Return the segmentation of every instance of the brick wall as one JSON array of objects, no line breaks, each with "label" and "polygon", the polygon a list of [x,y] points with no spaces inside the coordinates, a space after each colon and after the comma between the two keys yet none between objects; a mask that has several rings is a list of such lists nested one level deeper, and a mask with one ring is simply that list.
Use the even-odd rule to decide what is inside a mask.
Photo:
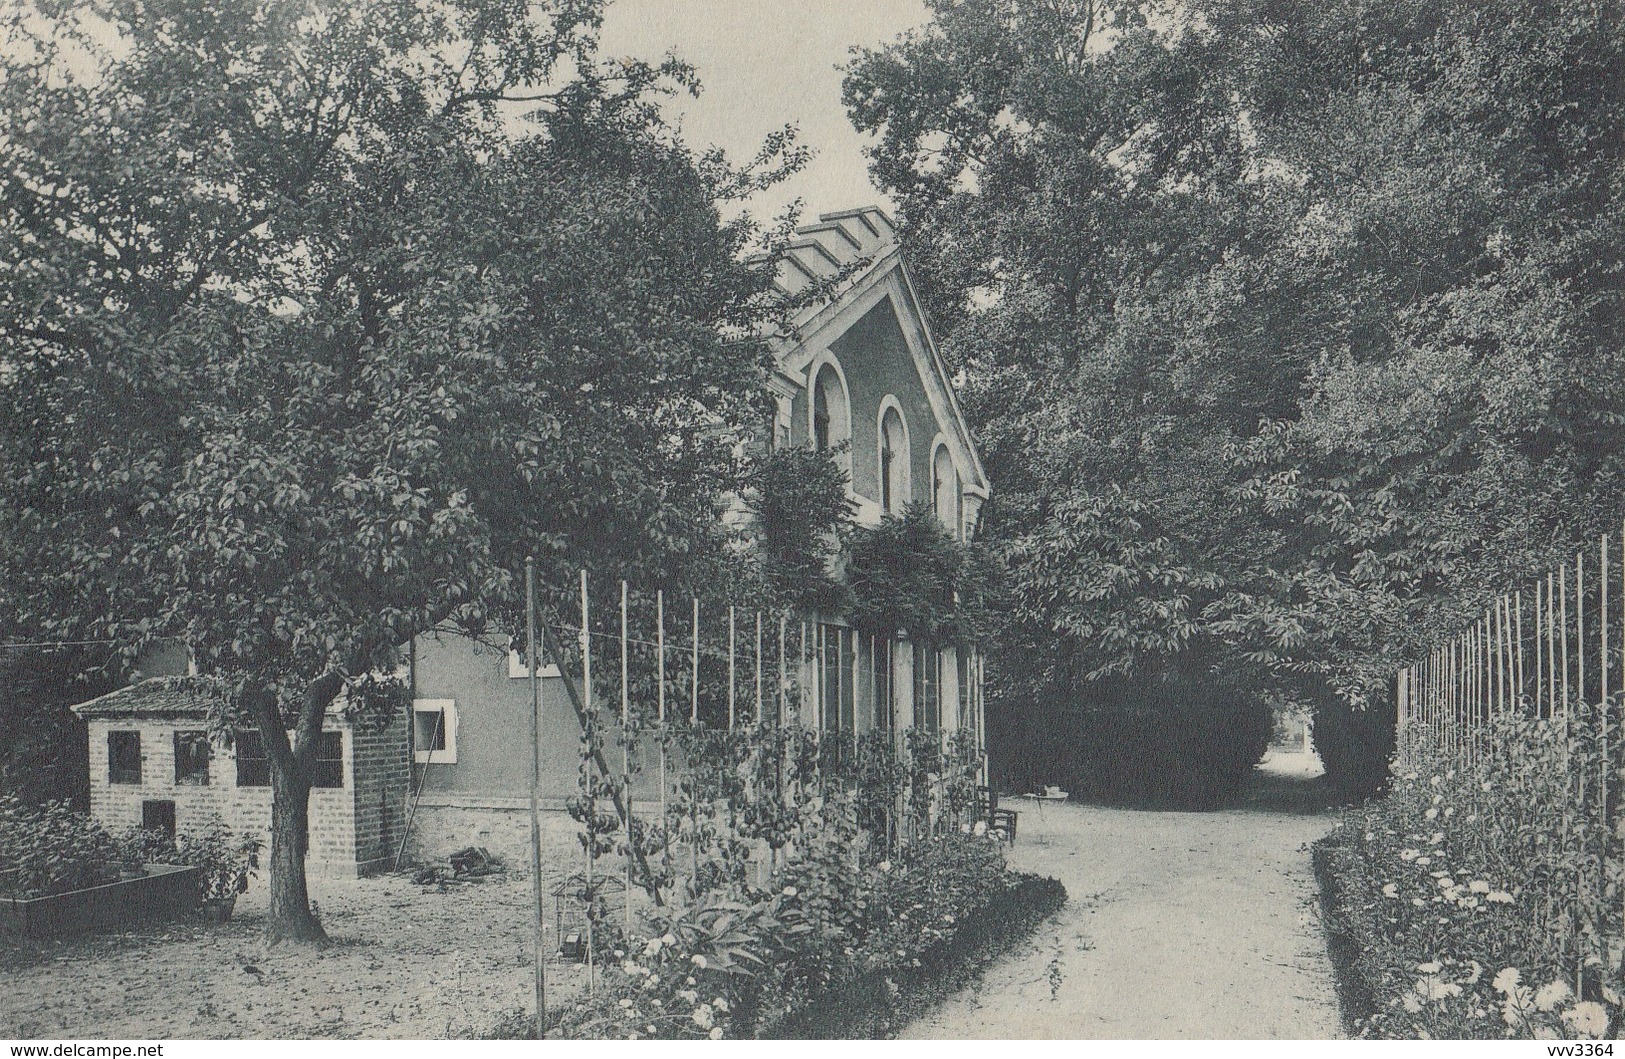
[{"label": "brick wall", "polygon": [[[207,785],[175,782],[174,732],[204,729],[203,721],[135,718],[88,718],[91,815],[114,831],[142,825],[145,800],[174,801],[177,831],[202,831],[219,820],[235,833],[250,832],[269,844],[272,794],[270,787],[237,787],[233,751],[213,742]],[[400,717],[379,733],[357,733],[344,724],[328,724],[342,733],[344,744],[343,787],[311,790],[307,868],[312,875],[353,877],[387,863],[383,850],[391,838],[398,844],[407,777],[405,723]],[[142,763],[140,784],[110,783],[108,765],[108,732],[117,730],[140,733]]]},{"label": "brick wall", "polygon": [[363,874],[392,867],[403,837],[410,773],[409,750],[407,731],[408,711],[402,710],[383,729],[353,728],[349,731],[350,748],[348,753],[353,779],[353,847],[356,870]]}]

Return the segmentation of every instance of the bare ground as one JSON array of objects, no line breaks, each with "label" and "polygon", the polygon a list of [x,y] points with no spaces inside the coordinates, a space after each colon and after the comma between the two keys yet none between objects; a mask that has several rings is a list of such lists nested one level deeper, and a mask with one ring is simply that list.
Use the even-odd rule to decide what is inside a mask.
[{"label": "bare ground", "polygon": [[981,978],[902,1034],[913,1038],[1323,1039],[1341,1036],[1332,974],[1318,917],[1308,845],[1329,830],[1333,815],[1318,806],[1312,759],[1289,753],[1266,760],[1248,797],[1234,809],[1210,812],[1151,812],[1062,804],[1038,809],[1015,799],[1008,804],[1021,810],[1019,834],[1010,859],[1015,866],[1061,879],[1072,899],[1061,913]]},{"label": "bare ground", "polygon": [[[511,872],[474,882],[421,886],[402,874],[361,880],[311,880],[311,892],[333,943],[327,947],[267,946],[262,937],[267,889],[262,879],[239,901],[231,924],[212,927],[191,921],[65,941],[35,942],[0,936],[0,1038],[194,1039],[199,1038],[438,1038],[488,1033],[503,1014],[533,1006],[529,872]],[[585,985],[581,966],[555,960],[546,965],[551,999],[574,995]]]}]

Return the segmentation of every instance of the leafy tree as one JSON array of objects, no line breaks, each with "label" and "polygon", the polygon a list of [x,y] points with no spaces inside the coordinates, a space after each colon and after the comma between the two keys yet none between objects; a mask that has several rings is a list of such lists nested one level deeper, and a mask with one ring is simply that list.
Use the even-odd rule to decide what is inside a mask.
[{"label": "leafy tree", "polygon": [[[1018,711],[1047,698],[1091,716],[1104,707],[1076,682],[1153,681],[1173,669],[1198,692],[1212,682],[1255,697],[1286,696],[1326,712],[1383,710],[1394,666],[1483,606],[1486,596],[1616,519],[1620,510],[1619,405],[1621,66],[1620,4],[1334,3],[1216,0],[1173,7],[1093,0],[943,2],[929,25],[888,47],[858,53],[848,72],[846,96],[855,124],[878,135],[873,172],[899,199],[948,356],[967,371],[967,398],[995,488],[985,531],[1007,553],[1014,607],[1004,628],[998,689]],[[1338,720],[1350,747],[1381,727]]]},{"label": "leafy tree", "polygon": [[676,585],[713,585],[721,563],[715,498],[738,481],[734,435],[754,418],[766,351],[749,340],[768,310],[770,275],[740,265],[752,224],[720,221],[716,206],[797,164],[793,144],[776,137],[753,168],[734,169],[715,153],[697,157],[658,124],[649,93],[693,84],[687,69],[596,59],[597,1],[335,4],[107,0],[94,6],[17,8],[0,84],[0,577],[8,623],[44,638],[112,638],[130,655],[162,637],[186,642],[216,696],[220,723],[257,725],[269,751],[274,802],[269,931],[273,938],[319,939],[304,880],[308,798],[317,736],[328,709],[391,709],[403,690],[390,679],[400,645],[430,628],[518,628],[517,568],[534,552],[547,584],[564,593],[581,567]]}]

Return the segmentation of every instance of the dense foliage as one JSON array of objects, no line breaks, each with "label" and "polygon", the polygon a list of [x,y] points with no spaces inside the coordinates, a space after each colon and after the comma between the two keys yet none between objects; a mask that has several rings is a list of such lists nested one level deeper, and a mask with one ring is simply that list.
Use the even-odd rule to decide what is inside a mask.
[{"label": "dense foliage", "polygon": [[0,794],[13,794],[32,804],[65,799],[81,809],[88,805],[89,777],[85,726],[68,707],[118,687],[122,668],[103,645],[61,647],[0,649],[0,726]]},{"label": "dense foliage", "polygon": [[897,199],[945,356],[966,374],[965,397],[994,487],[983,533],[1004,554],[1011,603],[995,659],[992,717],[1031,727],[1039,715],[1099,726],[1115,706],[1105,687],[1219,683],[1243,697],[1312,707],[1340,749],[1327,760],[1339,780],[1368,789],[1382,771],[1384,724],[1347,718],[1387,704],[1395,665],[1479,608],[1486,596],[1621,513],[1621,316],[1625,37],[1619,0],[1590,3],[1213,0],[1174,5],[1117,0],[931,0],[931,23],[891,45],[860,53],[848,70],[845,95],[855,124],[878,135],[872,172]]},{"label": "dense foliage", "polygon": [[1361,1030],[1366,1036],[1403,1038],[1600,1037],[1618,1025],[1622,1012],[1617,983],[1621,882],[1625,880],[1625,856],[1599,796],[1606,790],[1610,808],[1618,805],[1617,774],[1601,786],[1603,752],[1595,710],[1576,708],[1570,715],[1539,719],[1508,714],[1496,718],[1480,735],[1481,751],[1469,754],[1429,742],[1409,752],[1388,796],[1348,813],[1318,852],[1336,929],[1349,939],[1344,969],[1368,1008]]},{"label": "dense foliage", "polygon": [[64,801],[30,804],[13,795],[0,795],[0,896],[29,899],[96,886],[117,880],[122,870],[137,870],[150,863],[187,865],[199,869],[199,899],[227,899],[245,891],[258,865],[263,843],[249,835],[234,836],[218,819],[203,830],[170,835],[134,828],[114,833]]},{"label": "dense foliage", "polygon": [[320,937],[304,888],[305,813],[320,718],[339,694],[388,699],[370,673],[394,670],[399,645],[440,624],[475,634],[519,628],[517,570],[534,553],[550,598],[563,600],[582,566],[704,592],[724,559],[716,499],[739,484],[738,434],[756,421],[767,351],[747,336],[768,320],[771,276],[742,262],[757,232],[748,218],[722,222],[716,205],[770,181],[800,157],[785,137],[772,138],[755,168],[737,169],[715,154],[696,155],[659,124],[650,92],[695,86],[685,67],[602,59],[595,53],[602,3],[236,2],[117,0],[65,7],[19,0],[0,59],[0,636],[50,640],[113,639],[128,657],[159,637],[187,644],[221,706],[262,729],[274,788],[271,929],[274,936]]},{"label": "dense foliage", "polygon": [[844,580],[848,595],[848,614],[855,628],[884,635],[904,632],[915,642],[938,644],[975,644],[985,636],[990,587],[987,582],[986,557],[978,547],[961,543],[946,530],[929,505],[909,504],[900,515],[885,515],[877,525],[852,529],[844,556]]},{"label": "dense foliage", "polygon": [[848,842],[833,834],[815,840],[801,857],[760,886],[744,886],[736,895],[693,903],[651,919],[645,933],[624,940],[594,997],[563,1013],[557,1028],[561,1035],[579,1037],[732,1038],[774,1035],[773,1027],[854,977],[919,968],[922,955],[955,935],[962,923],[1003,900],[1024,877],[1005,868],[1000,841],[982,834],[955,834],[912,844],[896,857],[860,867]]}]

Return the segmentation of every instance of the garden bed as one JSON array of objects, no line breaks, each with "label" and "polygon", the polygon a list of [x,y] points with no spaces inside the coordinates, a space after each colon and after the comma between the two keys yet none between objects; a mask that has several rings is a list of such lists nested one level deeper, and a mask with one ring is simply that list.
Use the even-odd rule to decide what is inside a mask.
[{"label": "garden bed", "polygon": [[980,975],[987,965],[1034,932],[1040,924],[1063,908],[1068,896],[1063,885],[1056,879],[1023,874],[1014,876],[1009,887],[977,911],[959,921],[957,932],[920,953],[919,964],[865,972],[808,999],[805,1004],[758,1031],[764,1039],[879,1039],[893,1036],[899,1028]]},{"label": "garden bed", "polygon": [[197,869],[183,865],[149,864],[144,876],[33,898],[0,898],[0,929],[37,938],[57,937],[111,929],[121,929],[182,916],[195,910],[199,903],[199,882]]}]

